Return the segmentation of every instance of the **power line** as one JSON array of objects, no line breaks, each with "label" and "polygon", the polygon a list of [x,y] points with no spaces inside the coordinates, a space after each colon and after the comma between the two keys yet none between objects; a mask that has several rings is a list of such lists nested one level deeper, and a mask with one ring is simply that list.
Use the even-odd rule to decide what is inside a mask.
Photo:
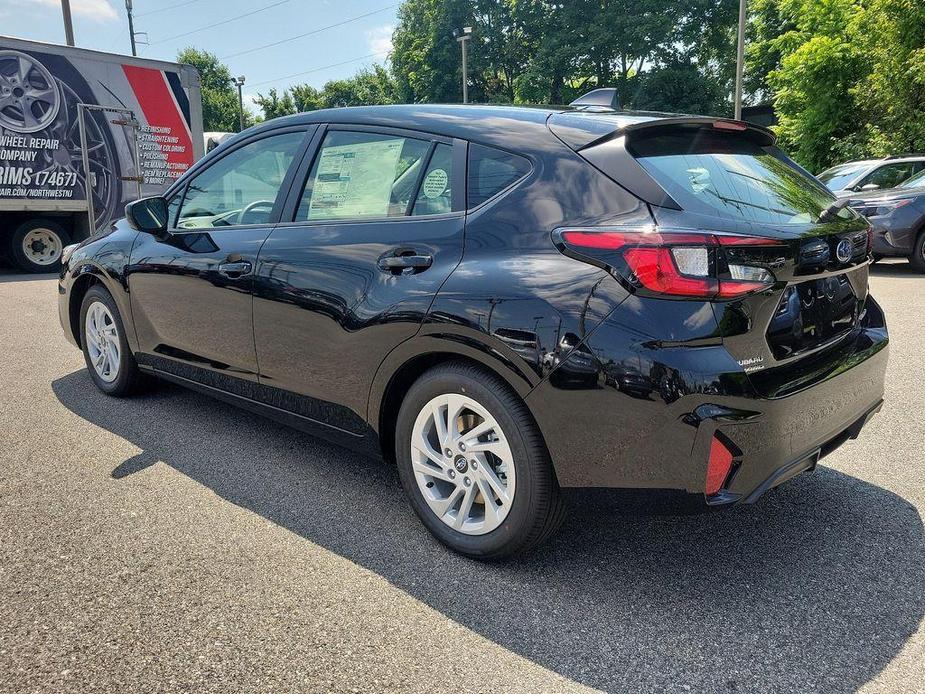
[{"label": "power line", "polygon": [[182,2],[141,13],[136,14],[135,17],[138,18],[174,9],[195,3],[201,0],[187,0]]},{"label": "power line", "polygon": [[301,34],[277,41],[235,53],[226,55],[221,58],[223,60],[253,53],[268,48],[273,47],[312,35],[359,20],[395,7],[398,5],[393,4],[358,16],[329,25]]},{"label": "power line", "polygon": [[251,87],[259,86],[308,74],[321,71],[378,56],[383,55],[387,55],[389,51],[382,51],[373,53],[337,63],[279,77],[251,84]]},{"label": "power line", "polygon": [[271,9],[275,7],[289,2],[289,0],[280,0],[267,6],[211,24],[177,35],[172,36],[158,41],[151,42],[151,45],[159,44],[196,33],[219,26]]}]

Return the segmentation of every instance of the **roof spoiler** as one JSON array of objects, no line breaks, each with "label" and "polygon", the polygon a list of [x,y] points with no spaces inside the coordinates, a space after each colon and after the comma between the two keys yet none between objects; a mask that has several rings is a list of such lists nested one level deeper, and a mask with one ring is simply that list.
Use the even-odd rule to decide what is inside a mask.
[{"label": "roof spoiler", "polygon": [[586,93],[570,103],[568,106],[581,110],[604,112],[609,111],[619,111],[621,107],[618,93],[616,88],[598,88]]}]

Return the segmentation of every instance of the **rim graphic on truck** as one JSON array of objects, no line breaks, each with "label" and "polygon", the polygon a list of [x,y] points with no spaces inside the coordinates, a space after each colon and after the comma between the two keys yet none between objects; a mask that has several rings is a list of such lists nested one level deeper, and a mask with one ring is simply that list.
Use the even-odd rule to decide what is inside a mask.
[{"label": "rim graphic on truck", "polygon": [[[114,145],[104,119],[98,114],[87,113],[86,121],[87,150],[91,174],[95,180],[89,188],[93,196],[96,224],[99,225],[111,219],[116,210],[121,193]],[[76,174],[78,188],[85,194],[88,188],[82,161],[78,114],[79,97],[67,84],[60,82],[60,87],[63,97],[60,115],[42,135],[60,142],[58,150],[41,150],[36,163],[38,169]]]},{"label": "rim graphic on truck", "polygon": [[46,128],[54,121],[60,106],[60,96],[55,80],[47,69],[39,62],[27,54],[11,50],[0,50],[0,126],[22,133],[32,133]]}]

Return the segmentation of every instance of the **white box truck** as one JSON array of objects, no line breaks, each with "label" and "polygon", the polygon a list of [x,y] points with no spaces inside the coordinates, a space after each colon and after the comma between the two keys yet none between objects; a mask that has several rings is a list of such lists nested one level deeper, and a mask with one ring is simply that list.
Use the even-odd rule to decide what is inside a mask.
[{"label": "white box truck", "polygon": [[142,196],[159,194],[203,154],[202,106],[198,71],[189,66],[0,36],[0,253],[27,272],[57,271],[63,246],[108,228],[110,222],[122,216],[125,203]]}]

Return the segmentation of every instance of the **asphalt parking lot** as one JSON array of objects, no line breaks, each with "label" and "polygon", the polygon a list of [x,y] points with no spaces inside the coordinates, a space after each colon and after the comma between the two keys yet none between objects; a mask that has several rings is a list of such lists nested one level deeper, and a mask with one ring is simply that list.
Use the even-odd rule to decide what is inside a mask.
[{"label": "asphalt parking lot", "polygon": [[922,517],[925,496],[925,279],[899,261],[875,266],[871,289],[886,310],[892,339],[886,405],[862,436],[826,458],[815,474],[802,476],[752,506],[706,513],[684,496],[665,493],[571,492],[569,519],[553,541],[525,559],[487,566],[457,557],[433,542],[405,504],[395,470],[201,396],[169,385],[134,400],[109,399],[92,387],[80,353],[65,341],[57,322],[54,278],[0,274],[0,692],[409,691],[535,692],[586,691],[925,691],[925,546]]}]

